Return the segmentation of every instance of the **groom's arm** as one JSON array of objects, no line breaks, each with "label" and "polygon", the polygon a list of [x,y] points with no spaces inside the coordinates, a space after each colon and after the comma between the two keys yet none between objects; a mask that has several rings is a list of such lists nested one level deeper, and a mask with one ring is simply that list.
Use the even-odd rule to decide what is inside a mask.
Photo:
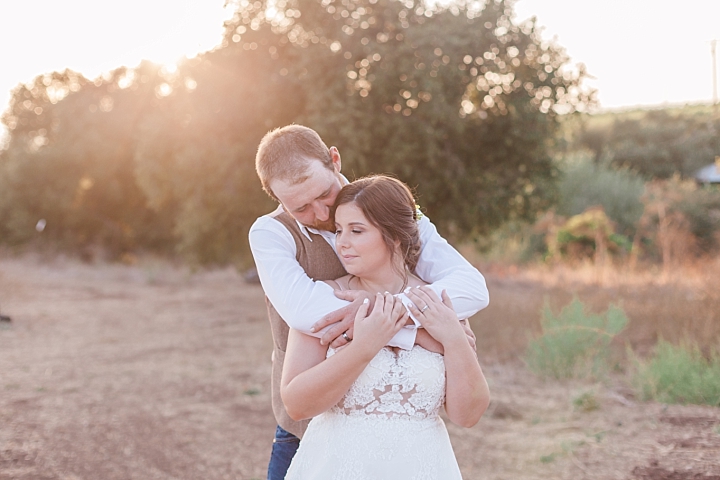
[{"label": "groom's arm", "polygon": [[455,310],[460,319],[468,318],[489,305],[489,295],[483,275],[474,267],[454,248],[443,238],[438,234],[437,230],[427,217],[423,215],[418,222],[421,241],[421,251],[416,271],[417,275],[430,284],[431,288],[440,296],[442,290],[446,290],[450,297]]},{"label": "groom's arm", "polygon": [[249,242],[261,284],[266,295],[278,313],[289,326],[306,334],[312,334],[311,327],[316,320],[331,312],[346,306],[348,302],[336,298],[331,287],[323,282],[315,282],[308,277],[296,258],[296,244],[290,232],[278,221],[270,217],[260,217],[252,226],[249,233]]},{"label": "groom's arm", "polygon": [[[317,320],[324,317],[337,317],[336,321],[346,319],[342,327],[330,333],[329,343],[351,326],[362,298],[352,303],[335,297],[333,288],[323,282],[315,282],[309,277],[296,259],[296,244],[291,234],[281,223],[268,216],[257,219],[249,231],[249,240],[259,278],[266,295],[283,320],[292,328],[306,334],[320,338],[334,326],[328,323],[326,327],[313,332],[312,327]],[[404,329],[391,340],[390,345],[405,348],[411,348],[415,340],[415,329]],[[340,314],[334,314],[340,309]]]},{"label": "groom's arm", "polygon": [[[466,319],[489,305],[489,295],[484,278],[480,272],[474,267],[439,235],[435,227],[426,216],[422,216],[418,222],[419,231],[421,239],[421,252],[416,270],[417,276],[429,283],[431,287],[440,297],[442,290],[447,290],[459,319]],[[340,320],[340,314],[332,313],[320,319],[316,324],[317,328],[324,328]],[[325,340],[330,342],[329,337],[334,338],[345,330],[340,329],[331,331]],[[346,298],[350,298],[357,291],[347,291],[340,293]],[[332,343],[333,348],[340,346],[345,342],[339,338]],[[474,338],[471,331],[468,327],[470,343],[474,345]],[[430,350],[437,351],[431,347]]]}]

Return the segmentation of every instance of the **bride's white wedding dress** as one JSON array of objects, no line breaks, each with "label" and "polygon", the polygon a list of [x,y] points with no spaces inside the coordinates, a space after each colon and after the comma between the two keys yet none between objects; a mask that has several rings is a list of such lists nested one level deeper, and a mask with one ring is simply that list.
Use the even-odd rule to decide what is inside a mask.
[{"label": "bride's white wedding dress", "polygon": [[[400,350],[397,355],[389,348],[382,348],[354,383],[341,402],[311,421],[287,474],[286,480],[443,480],[462,479],[444,423],[437,413],[445,398],[445,364],[442,356],[415,345],[412,350]],[[330,349],[328,357],[335,353]]]}]

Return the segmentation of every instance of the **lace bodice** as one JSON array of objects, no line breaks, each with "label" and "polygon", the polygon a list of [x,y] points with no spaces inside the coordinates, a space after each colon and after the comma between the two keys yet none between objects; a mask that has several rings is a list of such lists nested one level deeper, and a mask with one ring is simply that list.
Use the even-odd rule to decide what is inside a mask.
[{"label": "lace bodice", "polygon": [[[336,413],[343,413],[347,415],[377,415],[389,418],[404,417],[416,419],[423,419],[437,416],[440,406],[444,403],[445,391],[445,367],[443,357],[416,345],[412,350],[400,350],[397,354],[388,347],[381,349],[354,383],[346,395],[332,410]],[[336,353],[330,348],[328,357]]]},{"label": "lace bodice", "polygon": [[[462,480],[446,428],[438,413],[445,396],[445,366],[443,357],[415,345],[411,350],[400,350],[397,354],[389,348],[384,348],[378,352],[339,403],[329,410],[312,419],[285,478],[293,480]],[[330,348],[328,357],[336,353]]]}]

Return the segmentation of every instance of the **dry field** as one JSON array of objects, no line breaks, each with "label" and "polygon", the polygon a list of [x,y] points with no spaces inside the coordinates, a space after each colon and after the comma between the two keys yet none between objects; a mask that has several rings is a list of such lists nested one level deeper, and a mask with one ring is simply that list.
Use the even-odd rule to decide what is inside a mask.
[{"label": "dry field", "polygon": [[[11,324],[0,324],[0,479],[42,480],[47,479],[264,479],[274,426],[269,397],[271,341],[260,286],[246,284],[232,269],[195,272],[146,259],[133,266],[80,263],[61,258],[0,258],[0,312],[12,316]],[[622,374],[601,383],[544,382],[527,372],[520,358],[528,337],[538,330],[538,311],[546,297],[552,305],[562,306],[575,294],[594,308],[606,308],[609,302],[621,300],[632,322],[616,346],[621,353],[626,342],[647,353],[659,335],[671,340],[681,335],[696,336],[708,346],[720,338],[720,291],[706,282],[658,282],[651,276],[644,280],[620,278],[598,284],[572,272],[520,271],[489,266],[485,270],[491,294],[491,306],[472,320],[478,337],[480,357],[491,386],[493,401],[487,415],[471,430],[448,426],[465,479],[720,479],[720,408],[639,403]],[[598,409],[583,412],[573,406],[573,400],[588,393],[597,400]]]}]

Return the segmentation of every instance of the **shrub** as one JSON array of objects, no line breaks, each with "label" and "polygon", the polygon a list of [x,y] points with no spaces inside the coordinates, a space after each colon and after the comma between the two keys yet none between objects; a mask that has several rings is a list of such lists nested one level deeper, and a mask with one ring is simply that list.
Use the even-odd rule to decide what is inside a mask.
[{"label": "shrub", "polygon": [[481,254],[484,261],[503,263],[525,263],[545,254],[547,250],[545,243],[545,233],[539,231],[529,222],[517,220],[512,220],[505,223],[486,236],[479,236],[474,239],[473,246]]},{"label": "shrub", "polygon": [[654,400],[666,403],[695,404],[703,404],[715,406],[720,406],[720,352],[714,352],[707,360],[697,346],[688,344],[676,346],[664,341],[659,341],[654,354],[647,362],[637,362],[637,370],[633,380],[643,400]]},{"label": "shrub", "polygon": [[638,223],[638,235],[635,239],[639,247],[639,240],[643,240],[646,245],[642,253],[651,258],[662,258],[663,267],[666,272],[672,267],[698,256],[711,253],[717,250],[720,231],[720,189],[714,186],[698,187],[693,181],[683,181],[678,175],[666,180],[657,180],[647,183],[645,192],[641,198],[644,205],[643,215]]},{"label": "shrub", "polygon": [[712,252],[718,248],[718,234],[720,231],[720,188],[713,186],[705,186],[691,191],[691,193],[677,203],[676,207],[688,219],[692,234],[697,238],[698,246],[702,252]]},{"label": "shrub", "polygon": [[574,407],[577,411],[588,412],[600,409],[600,404],[595,393],[591,391],[589,391],[581,394],[574,398],[572,403]]},{"label": "shrub", "polygon": [[548,250],[548,258],[564,257],[571,260],[576,260],[587,257],[593,257],[596,265],[602,265],[608,252],[614,253],[629,251],[630,242],[626,237],[614,231],[615,225],[608,217],[601,206],[587,208],[583,213],[571,217],[549,233],[555,237],[547,236]]},{"label": "shrub", "polygon": [[586,378],[602,376],[608,369],[609,346],[611,341],[627,324],[628,320],[622,309],[612,304],[604,314],[590,314],[580,300],[575,298],[555,316],[547,303],[543,309],[541,322],[542,332],[541,336],[530,341],[526,354],[526,361],[530,370],[541,376],[559,379],[566,378]]},{"label": "shrub", "polygon": [[583,156],[577,156],[566,161],[559,184],[559,202],[557,208],[557,214],[568,217],[577,215],[594,206],[602,206],[608,217],[617,224],[618,233],[631,236],[635,230],[635,225],[643,213],[643,206],[641,199],[644,189],[644,179],[627,169],[616,169],[601,163],[594,163],[590,158]]},{"label": "shrub", "polygon": [[588,116],[578,123],[568,123],[569,136],[574,139],[568,146],[569,149],[589,149],[595,158],[607,160],[615,166],[626,166],[648,178],[669,178],[676,174],[680,174],[685,178],[689,177],[698,169],[712,162],[720,147],[720,137],[716,133],[720,127],[720,123],[709,106],[687,106],[679,108],[670,108],[659,110],[637,110]]}]

